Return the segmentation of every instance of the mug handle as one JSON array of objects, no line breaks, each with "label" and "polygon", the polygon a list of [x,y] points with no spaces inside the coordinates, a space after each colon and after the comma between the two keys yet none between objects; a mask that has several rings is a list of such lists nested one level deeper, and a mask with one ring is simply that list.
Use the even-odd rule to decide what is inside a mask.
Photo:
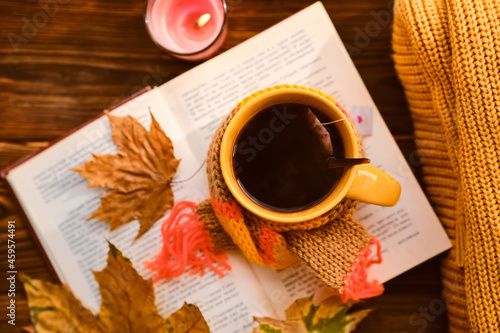
[{"label": "mug handle", "polygon": [[398,202],[401,191],[401,186],[396,180],[378,168],[370,164],[364,164],[355,166],[357,169],[353,182],[346,195],[346,197],[363,202],[383,206],[393,206]]}]

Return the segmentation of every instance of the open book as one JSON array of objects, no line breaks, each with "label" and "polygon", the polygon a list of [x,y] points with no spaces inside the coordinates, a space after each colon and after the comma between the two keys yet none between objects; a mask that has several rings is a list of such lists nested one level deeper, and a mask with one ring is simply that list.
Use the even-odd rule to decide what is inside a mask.
[{"label": "open book", "polygon": [[[384,282],[449,248],[451,244],[362,82],[322,4],[318,2],[243,43],[164,84],[140,95],[113,110],[112,115],[130,115],[138,119],[147,129],[151,124],[149,109],[174,143],[174,153],[181,161],[176,179],[181,180],[193,175],[205,159],[210,139],[221,121],[241,99],[258,90],[278,84],[295,84],[315,88],[332,96],[350,112],[362,112],[371,122],[371,129],[364,138],[366,152],[372,163],[396,178],[402,186],[401,199],[395,207],[387,208],[360,204],[355,216],[382,244],[384,263],[372,267],[368,276]],[[59,279],[68,285],[87,307],[97,311],[100,303],[99,289],[90,271],[103,269],[108,248],[107,240],[115,244],[133,263],[135,268],[147,279],[153,275],[143,267],[144,261],[155,258],[161,246],[159,222],[139,240],[133,241],[139,226],[135,221],[109,233],[109,224],[96,220],[84,221],[94,212],[106,190],[97,188],[87,189],[87,181],[78,174],[69,170],[91,159],[91,153],[102,154],[116,153],[107,117],[99,117],[33,157],[4,171],[4,175],[23,209],[32,228]],[[233,270],[221,279],[210,271],[202,278],[186,274],[179,278],[155,283],[156,300],[160,312],[164,317],[187,301],[198,305],[213,332],[248,332],[253,325],[252,316],[283,317],[285,308],[295,299],[316,292],[327,292],[301,264],[279,271],[253,265],[236,252],[229,258]],[[188,200],[199,202],[209,196],[205,172],[199,172],[192,180],[174,185],[175,201]]]}]

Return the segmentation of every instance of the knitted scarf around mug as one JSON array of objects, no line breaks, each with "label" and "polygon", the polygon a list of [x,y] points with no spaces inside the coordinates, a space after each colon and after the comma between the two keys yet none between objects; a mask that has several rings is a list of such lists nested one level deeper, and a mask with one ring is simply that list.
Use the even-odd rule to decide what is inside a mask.
[{"label": "knitted scarf around mug", "polygon": [[[225,251],[239,249],[248,260],[259,265],[266,265],[276,269],[285,268],[301,259],[317,278],[330,288],[337,290],[343,300],[367,298],[379,295],[383,292],[383,286],[376,281],[368,281],[366,269],[373,264],[381,262],[380,244],[365,228],[352,218],[357,202],[350,199],[344,199],[332,210],[315,219],[298,223],[278,223],[262,219],[239,205],[230,192],[222,176],[219,158],[221,141],[228,124],[241,107],[253,98],[273,89],[288,88],[293,86],[284,85],[267,89],[256,93],[240,102],[221,124],[212,139],[207,158],[207,172],[211,198],[198,204],[190,202],[178,202],[162,226],[164,245],[156,261],[146,263],[146,267],[158,272],[157,278],[178,276],[183,273],[187,265],[193,266],[195,270],[203,271],[206,264],[222,277],[222,269],[229,269],[220,251]],[[331,97],[312,89],[294,86],[294,88],[310,90],[323,96],[334,102]],[[377,251],[374,259],[370,256],[373,248]],[[201,250],[204,254],[201,258],[195,252]]]},{"label": "knitted scarf around mug", "polygon": [[423,162],[423,172],[429,198],[455,246],[442,261],[442,276],[451,332],[500,332],[500,2],[488,0],[480,1],[464,0],[452,1],[396,0],[395,7],[393,40],[394,56],[397,72],[404,87],[414,121],[416,143]]}]

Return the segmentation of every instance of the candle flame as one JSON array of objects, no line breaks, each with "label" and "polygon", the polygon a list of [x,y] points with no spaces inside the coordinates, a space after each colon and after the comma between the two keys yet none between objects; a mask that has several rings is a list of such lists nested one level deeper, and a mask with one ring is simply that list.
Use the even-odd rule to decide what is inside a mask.
[{"label": "candle flame", "polygon": [[199,27],[203,27],[211,18],[211,15],[208,13],[201,15],[197,22],[197,26]]}]

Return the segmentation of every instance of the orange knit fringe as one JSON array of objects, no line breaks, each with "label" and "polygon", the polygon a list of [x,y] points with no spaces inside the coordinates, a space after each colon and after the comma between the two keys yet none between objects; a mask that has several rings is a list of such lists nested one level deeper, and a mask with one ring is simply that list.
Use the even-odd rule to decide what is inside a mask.
[{"label": "orange knit fringe", "polygon": [[[383,285],[379,284],[377,280],[374,280],[370,282],[367,281],[367,269],[373,264],[380,264],[382,261],[381,246],[378,240],[373,236],[369,246],[362,249],[362,253],[358,257],[358,263],[352,263],[353,269],[348,275],[344,277],[346,284],[343,288],[343,293],[339,296],[344,303],[351,299],[357,301],[361,299],[369,298],[381,295],[383,293],[384,289]],[[369,259],[372,252],[370,246],[375,244],[377,251],[375,259]]]},{"label": "orange knit fringe", "polygon": [[[204,222],[199,220],[197,214],[193,212],[196,207],[196,203],[187,201],[181,201],[176,204],[172,210],[169,216],[163,223],[161,227],[163,242],[162,248],[156,259],[150,262],[145,261],[145,267],[150,270],[158,273],[153,279],[154,282],[162,278],[169,278],[181,276],[185,271],[187,266],[191,266],[190,276],[199,273],[201,278],[204,274],[206,265],[220,277],[224,277],[223,270],[231,271],[231,267],[225,261],[229,258],[224,254],[215,252],[213,243],[208,231],[204,227]],[[213,263],[218,263],[222,268],[216,267]],[[182,212],[185,210],[190,210],[190,212]]]}]

